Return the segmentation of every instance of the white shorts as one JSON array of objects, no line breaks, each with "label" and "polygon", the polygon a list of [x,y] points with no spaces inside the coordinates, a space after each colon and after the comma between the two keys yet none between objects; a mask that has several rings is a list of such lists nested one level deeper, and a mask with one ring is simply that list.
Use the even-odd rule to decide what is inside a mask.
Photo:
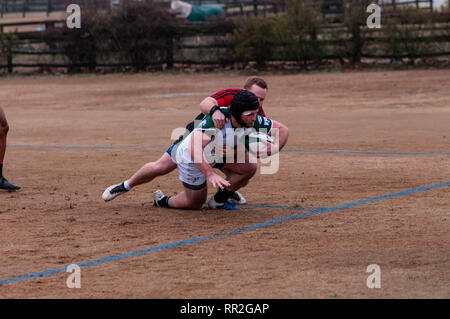
[{"label": "white shorts", "polygon": [[178,164],[179,179],[184,183],[194,186],[199,186],[205,183],[206,181],[206,176],[198,169],[194,163],[183,163],[183,162]]},{"label": "white shorts", "polygon": [[[199,170],[192,160],[189,149],[190,136],[192,136],[192,131],[189,136],[181,142],[174,152],[176,153],[175,160],[177,164],[179,174],[179,178],[185,185],[187,188],[186,184],[195,187],[191,189],[193,189],[197,186],[201,186],[206,183],[207,180],[205,175]],[[209,163],[213,168],[215,162]],[[203,188],[201,187],[197,189]]]}]

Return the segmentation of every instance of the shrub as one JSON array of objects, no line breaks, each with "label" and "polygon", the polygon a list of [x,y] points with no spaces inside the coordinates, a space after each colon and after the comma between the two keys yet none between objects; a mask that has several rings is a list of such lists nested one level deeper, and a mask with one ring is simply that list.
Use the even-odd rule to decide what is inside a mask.
[{"label": "shrub", "polygon": [[47,33],[48,44],[62,53],[69,59],[69,72],[79,72],[81,67],[86,66],[93,71],[100,59],[106,64],[131,64],[136,71],[144,70],[148,64],[160,64],[166,62],[168,54],[171,54],[175,32],[176,20],[162,4],[149,1],[144,2],[128,1],[108,14],[98,12],[92,2],[86,0],[80,4],[82,15],[80,29],[57,28]]},{"label": "shrub", "polygon": [[15,34],[11,33],[0,33],[0,63],[2,64],[6,62],[8,66],[8,72],[12,72],[12,52],[16,47],[18,44],[18,38]]},{"label": "shrub", "polygon": [[437,42],[432,38],[437,35],[437,31],[428,29],[433,20],[433,14],[413,7],[404,7],[397,10],[383,21],[383,34],[387,40],[384,46],[384,51],[395,59],[402,61],[401,57],[405,55],[407,63],[414,64],[417,57],[429,55],[437,50]]},{"label": "shrub", "polygon": [[173,40],[176,34],[176,20],[174,16],[170,14],[168,10],[159,3],[145,2],[146,3],[130,2],[124,5],[113,12],[110,20],[111,32],[111,50],[118,52],[121,60],[130,62],[136,70],[143,70],[148,64],[163,63],[167,60],[167,54],[171,54],[173,44]]},{"label": "shrub", "polygon": [[318,38],[323,24],[323,16],[321,12],[322,1],[304,0],[289,0],[287,3],[287,12],[286,17],[290,30],[291,40],[290,55],[294,61],[304,62],[302,63],[305,68],[308,60],[320,60],[324,53]]},{"label": "shrub", "polygon": [[254,17],[239,23],[233,33],[232,40],[233,49],[237,60],[248,63],[250,61],[255,61],[257,65],[257,68],[261,69],[265,67],[267,61],[273,60],[277,58],[277,53],[285,38],[286,38],[285,32],[286,28],[283,28],[280,24],[284,23],[283,20],[276,16],[266,18]]},{"label": "shrub", "polygon": [[44,36],[50,48],[59,52],[67,58],[69,66],[68,70],[72,73],[80,71],[82,67],[87,67],[91,70],[95,70],[97,55],[101,53],[100,44],[101,36],[99,36],[98,31],[101,25],[103,25],[107,18],[106,15],[99,15],[92,10],[89,10],[89,7],[83,7],[83,1],[80,5],[82,14],[81,17],[81,28],[76,28],[70,29],[65,26],[47,30]]},{"label": "shrub", "polygon": [[363,49],[365,42],[364,38],[361,32],[361,27],[366,24],[367,14],[366,10],[368,5],[373,1],[370,0],[349,0],[345,8],[344,13],[344,24],[350,36],[349,40],[344,42],[345,52],[346,57],[350,58],[353,63],[360,63]]}]

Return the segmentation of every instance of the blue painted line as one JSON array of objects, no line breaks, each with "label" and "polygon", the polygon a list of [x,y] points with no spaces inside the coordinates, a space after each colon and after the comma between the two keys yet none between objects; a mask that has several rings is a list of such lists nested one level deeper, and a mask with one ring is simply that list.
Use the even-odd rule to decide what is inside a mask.
[{"label": "blue painted line", "polygon": [[102,146],[68,146],[46,145],[7,145],[7,147],[28,148],[40,148],[61,149],[78,149],[99,150],[138,150],[153,151],[166,150],[166,148],[158,147],[153,148],[135,147],[124,147]]},{"label": "blue painted line", "polygon": [[[450,153],[436,153],[414,152],[394,152],[372,151],[357,151],[335,150],[312,150],[290,149],[283,149],[282,152],[293,152],[316,153],[321,153],[344,154],[357,154],[380,155],[412,155],[435,156],[449,156]],[[45,145],[7,145],[8,147],[27,148],[42,148],[65,149],[79,149],[102,150],[132,150],[155,151],[165,150],[168,148],[160,147],[147,148],[143,147],[124,147],[102,146],[67,146]]]},{"label": "blue painted line", "polygon": [[[183,240],[172,243],[166,244],[160,246],[152,247],[142,250],[125,254],[112,256],[78,264],[79,267],[88,267],[97,265],[124,258],[143,255],[155,251],[165,250],[181,246],[237,234],[246,232],[269,226],[283,222],[322,213],[326,213],[373,202],[385,199],[401,196],[433,189],[441,187],[450,186],[450,181],[444,183],[407,190],[404,191],[352,202],[328,208],[319,208],[314,210],[270,220],[269,221],[233,230],[228,232]],[[66,271],[67,267],[61,267],[55,269],[32,273],[27,275],[0,280],[0,286],[4,284],[27,279],[51,275]],[[286,207],[286,209],[299,210],[303,209],[303,207]]]},{"label": "blue painted line", "polygon": [[250,204],[246,203],[239,206],[251,207],[270,208],[290,209],[307,210],[313,210],[324,209],[320,207],[302,207],[304,206],[298,207],[282,206],[274,205],[270,205],[262,204],[258,205],[254,204]]}]

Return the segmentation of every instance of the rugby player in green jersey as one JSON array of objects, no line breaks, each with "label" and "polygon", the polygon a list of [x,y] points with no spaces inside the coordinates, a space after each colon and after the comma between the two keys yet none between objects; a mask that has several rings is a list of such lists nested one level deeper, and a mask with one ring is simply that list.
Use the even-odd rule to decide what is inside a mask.
[{"label": "rugby player in green jersey", "polygon": [[[179,178],[183,184],[184,190],[174,196],[166,196],[161,190],[157,190],[154,195],[154,206],[187,209],[200,209],[207,199],[207,181],[220,190],[207,202],[210,208],[233,210],[240,209],[234,203],[230,203],[228,199],[231,193],[246,185],[256,172],[256,166],[249,166],[251,137],[253,133],[262,133],[257,139],[261,143],[261,136],[271,135],[275,130],[278,134],[278,142],[272,144],[269,138],[262,139],[264,146],[264,155],[257,148],[254,155],[258,157],[265,155],[270,156],[282,149],[287,141],[288,133],[287,127],[280,123],[257,114],[259,106],[259,102],[256,95],[246,90],[241,90],[234,95],[229,109],[220,108],[227,120],[224,128],[220,130],[215,127],[210,115],[206,116],[202,122],[183,140],[176,150],[175,158],[179,174]],[[227,178],[222,177],[215,172],[214,168],[220,168]],[[244,151],[239,155],[239,149]]]},{"label": "rugby player in green jersey", "polygon": [[[157,161],[147,163],[138,170],[128,179],[118,184],[108,186],[102,195],[103,200],[110,201],[118,196],[126,193],[136,186],[150,182],[158,177],[169,173],[177,168],[177,164],[173,157],[180,143],[195,127],[194,121],[202,121],[206,115],[210,114],[216,128],[221,129],[225,126],[226,119],[223,112],[219,111],[221,107],[229,107],[234,96],[241,89],[233,88],[219,91],[204,99],[200,104],[201,113],[193,121],[187,124],[185,134],[175,141],[161,157]],[[268,85],[264,79],[257,77],[249,77],[245,82],[243,88],[253,93],[257,96],[259,103],[258,115],[265,116],[263,105],[268,89]],[[230,193],[229,201],[233,203],[242,204],[247,200],[237,191]],[[256,163],[246,163],[249,167],[245,168],[246,173],[257,169]]]}]

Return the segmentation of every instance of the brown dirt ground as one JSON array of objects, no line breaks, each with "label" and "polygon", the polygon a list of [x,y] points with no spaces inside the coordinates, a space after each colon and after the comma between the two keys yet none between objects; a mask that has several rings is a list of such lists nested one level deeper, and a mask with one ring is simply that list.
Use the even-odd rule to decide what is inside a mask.
[{"label": "brown dirt ground", "polygon": [[[182,189],[175,171],[108,203],[102,201],[101,194],[107,186],[127,178],[144,163],[158,159],[162,151],[129,150],[128,147],[168,147],[172,128],[183,126],[198,113],[198,103],[206,96],[222,88],[241,86],[247,76],[215,73],[202,75],[127,75],[0,78],[0,100],[10,124],[4,174],[23,188],[16,193],[0,192],[0,280],[203,236],[221,233],[301,212],[297,210],[277,208],[246,207],[239,212],[205,210],[193,211],[171,210],[152,207],[152,194],[157,187],[172,195]],[[5,284],[0,287],[1,298],[434,298],[450,298],[449,186],[425,191],[283,222],[267,227],[119,260],[81,269],[81,290],[66,287],[67,272]],[[289,126],[290,136],[286,149],[449,153],[450,149],[450,70],[370,72],[328,74],[264,75],[270,86],[265,106],[267,115]],[[242,192],[251,204],[315,207],[331,207],[359,200],[450,181],[450,155],[396,155],[281,152],[280,169],[276,175],[257,175]],[[381,289],[368,289],[366,267],[377,263],[381,269]],[[119,150],[16,147],[12,145],[103,146],[124,147]]]}]

